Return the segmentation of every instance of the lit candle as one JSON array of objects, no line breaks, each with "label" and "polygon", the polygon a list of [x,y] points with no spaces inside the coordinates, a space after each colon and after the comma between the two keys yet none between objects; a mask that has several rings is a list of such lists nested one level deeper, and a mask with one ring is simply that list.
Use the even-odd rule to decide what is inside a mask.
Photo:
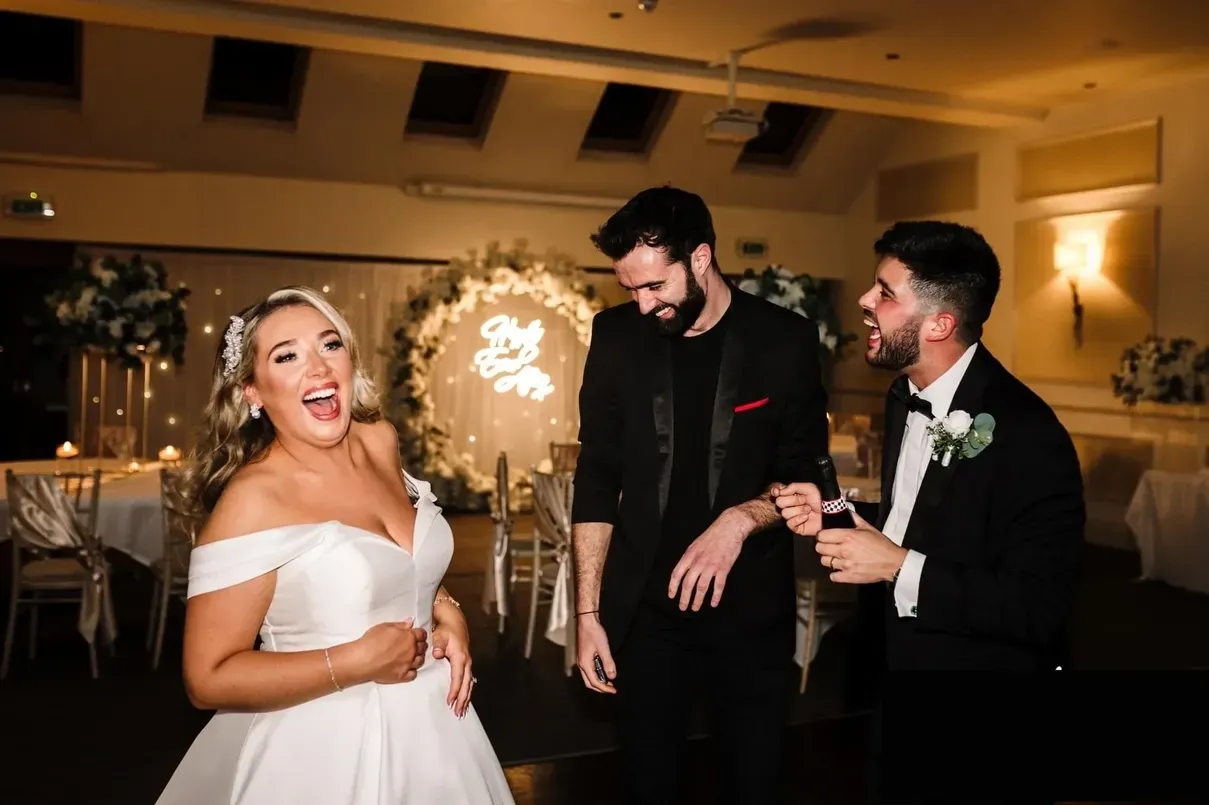
[{"label": "lit candle", "polygon": [[56,457],[62,459],[68,459],[73,458],[79,455],[79,451],[77,447],[73,445],[70,441],[66,441],[61,445],[56,448]]},{"label": "lit candle", "polygon": [[176,447],[169,445],[159,451],[158,455],[159,461],[167,463],[180,461],[181,456],[180,452]]}]

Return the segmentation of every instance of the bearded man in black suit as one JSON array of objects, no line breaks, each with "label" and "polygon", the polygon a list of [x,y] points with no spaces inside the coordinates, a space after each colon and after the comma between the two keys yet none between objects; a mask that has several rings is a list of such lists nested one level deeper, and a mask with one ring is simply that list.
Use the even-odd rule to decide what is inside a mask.
[{"label": "bearded man in black suit", "polygon": [[596,315],[580,394],[581,450],[574,481],[573,536],[577,584],[578,666],[588,688],[617,696],[618,727],[630,803],[678,803],[679,761],[686,741],[690,706],[699,700],[707,705],[722,751],[726,803],[777,803],[784,728],[792,685],[796,603],[792,536],[768,496],[773,483],[812,477],[814,459],[827,451],[826,395],[821,382],[818,328],[809,320],[734,287],[720,271],[711,214],[700,197],[675,187],[644,190],[613,215],[593,238],[635,300]]}]

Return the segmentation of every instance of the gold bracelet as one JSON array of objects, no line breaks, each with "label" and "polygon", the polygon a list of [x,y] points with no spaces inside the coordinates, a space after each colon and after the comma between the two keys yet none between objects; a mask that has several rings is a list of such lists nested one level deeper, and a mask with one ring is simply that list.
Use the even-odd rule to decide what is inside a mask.
[{"label": "gold bracelet", "polygon": [[343,689],[336,679],[330,657],[329,650],[325,647],[323,650],[330,678],[335,688],[338,692],[343,690]]},{"label": "gold bracelet", "polygon": [[434,599],[434,606],[439,603],[446,602],[453,604],[457,608],[461,609],[460,603],[456,600],[450,596],[446,595],[447,596],[439,596]]}]

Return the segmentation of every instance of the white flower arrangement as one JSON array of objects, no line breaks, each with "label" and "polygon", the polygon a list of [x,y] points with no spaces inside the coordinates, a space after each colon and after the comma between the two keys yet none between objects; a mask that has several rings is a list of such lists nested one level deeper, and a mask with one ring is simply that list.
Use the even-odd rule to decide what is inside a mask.
[{"label": "white flower arrangement", "polygon": [[845,346],[857,339],[856,333],[842,333],[838,315],[830,301],[823,292],[821,282],[808,275],[795,275],[780,265],[770,265],[758,276],[753,269],[747,269],[738,285],[739,289],[795,312],[815,322],[819,329],[820,347],[823,353],[834,359],[841,357]]},{"label": "white flower arrangement", "polygon": [[955,410],[942,419],[935,420],[927,429],[932,438],[932,460],[939,460],[944,467],[948,467],[954,457],[961,458],[972,458],[978,455],[993,442],[993,433],[996,422],[990,414],[982,413],[972,417],[967,411]]},{"label": "white flower arrangement", "polygon": [[570,256],[553,253],[540,257],[527,251],[525,241],[518,241],[511,250],[502,250],[492,242],[482,255],[471,249],[468,257],[455,259],[439,273],[425,272],[426,284],[404,304],[395,305],[392,318],[393,345],[383,350],[388,360],[387,370],[390,389],[385,412],[399,431],[404,463],[449,483],[448,494],[441,496],[463,510],[483,508],[496,483],[495,478],[476,467],[472,456],[455,448],[448,423],[438,424],[430,392],[430,377],[436,361],[445,351],[446,328],[484,304],[493,304],[507,295],[526,296],[569,320],[582,344],[590,343],[592,317],[604,307]]},{"label": "white flower arrangement", "polygon": [[1122,355],[1120,372],[1112,376],[1113,394],[1131,407],[1142,400],[1163,404],[1203,404],[1209,379],[1209,350],[1199,350],[1195,341],[1185,338],[1166,338],[1148,336],[1143,341],[1126,349]]},{"label": "white flower arrangement", "polygon": [[178,365],[183,363],[187,335],[186,300],[190,293],[186,287],[168,289],[166,271],[159,261],[145,261],[137,254],[126,264],[112,257],[91,258],[88,254],[79,254],[65,286],[45,299],[59,331],[52,337],[72,348],[94,351],[119,360],[124,366],[137,367],[145,360],[155,356],[171,357]]}]

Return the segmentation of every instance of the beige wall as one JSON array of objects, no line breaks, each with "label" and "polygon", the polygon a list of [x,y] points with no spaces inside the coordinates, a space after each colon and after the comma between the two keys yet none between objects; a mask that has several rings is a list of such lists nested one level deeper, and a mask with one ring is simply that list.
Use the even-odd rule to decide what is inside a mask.
[{"label": "beige wall", "polygon": [[[1003,269],[1003,285],[983,342],[1010,368],[1020,363],[1014,349],[1017,328],[1034,326],[1019,318],[1015,305],[1016,229],[1020,221],[1101,210],[1158,206],[1158,235],[1155,328],[1160,336],[1187,336],[1209,345],[1209,272],[1204,269],[1203,256],[1209,241],[1206,211],[1209,200],[1209,113],[1209,79],[1125,95],[1113,95],[1055,110],[1046,123],[1001,131],[918,123],[908,124],[880,167],[895,167],[972,152],[979,156],[977,210],[936,216],[977,227],[996,251]],[[1089,509],[1106,508],[1105,522],[1116,526],[1142,469],[1150,465],[1182,470],[1196,467],[1209,439],[1193,411],[1177,409],[1149,410],[1131,416],[1112,394],[1108,376],[1098,383],[1058,382],[1032,383],[1033,388],[1047,400],[1076,437],[1087,473]],[[1084,133],[1158,117],[1162,120],[1160,184],[1083,193],[1017,203],[1016,199],[1016,149],[1020,144]],[[849,213],[844,313],[856,310],[856,299],[870,282],[874,266],[873,243],[890,222],[876,222],[875,173]],[[836,407],[846,410],[880,410],[889,376],[868,368],[857,355],[838,366]],[[1118,527],[1116,536],[1103,538],[1126,545],[1130,539]]]},{"label": "beige wall", "polygon": [[[53,197],[58,215],[51,221],[27,221],[0,217],[0,236],[125,243],[440,259],[457,256],[494,240],[507,244],[518,237],[528,239],[531,250],[559,249],[573,256],[584,266],[608,266],[587,238],[611,211],[409,198],[396,187],[199,173],[46,168],[0,163],[0,193],[33,190]],[[720,262],[727,271],[764,263],[739,259],[735,253],[736,239],[765,239],[770,249],[768,260],[821,277],[842,277],[845,247],[844,216],[716,206],[714,212]]]},{"label": "beige wall", "polygon": [[[1159,206],[1156,329],[1161,336],[1187,336],[1209,344],[1209,318],[1203,312],[1209,300],[1209,273],[1202,268],[1202,253],[1209,242],[1205,208],[1209,198],[1209,109],[1202,100],[1209,94],[1209,79],[1127,95],[1114,95],[1055,110],[1044,124],[999,131],[920,123],[908,125],[881,167],[893,167],[970,152],[979,154],[978,209],[942,217],[977,227],[995,249],[1004,271],[1003,284],[995,311],[988,325],[985,342],[1009,368],[1015,363],[1013,348],[1015,328],[1029,325],[1016,319],[1012,303],[1014,297],[1015,233],[1017,221],[1108,209]],[[1090,192],[1019,203],[1015,200],[1016,146],[1048,138],[1085,133],[1155,117],[1162,118],[1161,182],[1157,185]],[[875,176],[871,176],[848,216],[848,299],[843,303],[851,307],[873,274],[872,243],[889,223],[875,221]],[[1037,390],[1054,404],[1120,412],[1106,380],[1100,385],[1043,384]],[[842,389],[880,391],[886,386],[885,378],[856,359],[841,364],[837,380]]]}]

